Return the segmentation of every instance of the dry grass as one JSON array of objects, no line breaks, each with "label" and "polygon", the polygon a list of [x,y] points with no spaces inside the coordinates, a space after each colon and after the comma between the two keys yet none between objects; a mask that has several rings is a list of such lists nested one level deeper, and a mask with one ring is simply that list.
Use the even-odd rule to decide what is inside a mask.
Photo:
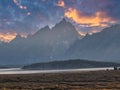
[{"label": "dry grass", "polygon": [[112,70],[110,71],[100,71],[82,72],[78,72],[60,73],[55,73],[37,74],[33,74],[15,75],[0,75],[0,90],[120,90],[120,71],[118,70],[114,71]]}]

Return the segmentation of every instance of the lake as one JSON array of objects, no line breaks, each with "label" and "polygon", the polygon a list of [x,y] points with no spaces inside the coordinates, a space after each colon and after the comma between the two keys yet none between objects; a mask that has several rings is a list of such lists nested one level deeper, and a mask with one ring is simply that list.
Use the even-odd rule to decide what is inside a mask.
[{"label": "lake", "polygon": [[104,68],[89,68],[75,69],[71,69],[57,70],[24,70],[20,68],[12,68],[4,69],[0,69],[0,74],[31,74],[44,73],[54,73],[67,72],[74,72],[87,71],[93,71],[104,70],[109,69],[110,70],[114,68],[112,67],[106,67]]}]

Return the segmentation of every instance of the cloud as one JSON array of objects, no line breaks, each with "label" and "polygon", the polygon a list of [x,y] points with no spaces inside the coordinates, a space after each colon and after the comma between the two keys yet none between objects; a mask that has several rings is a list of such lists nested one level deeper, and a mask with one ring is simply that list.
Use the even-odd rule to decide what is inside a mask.
[{"label": "cloud", "polygon": [[18,6],[19,8],[20,9],[27,10],[27,6],[23,5],[21,4],[23,3],[19,3],[23,1],[18,0],[20,1],[16,0],[13,0],[14,4]]},{"label": "cloud", "polygon": [[13,0],[13,1],[16,5],[20,4],[18,2],[18,0]]},{"label": "cloud", "polygon": [[106,12],[106,13],[108,16],[117,20],[118,19],[120,19],[120,14],[119,16],[120,12],[120,8],[119,10],[120,7],[119,2],[120,4],[120,0],[81,0],[81,5],[78,7],[81,7],[77,9],[79,9],[83,12],[87,14],[87,13],[91,14],[97,12],[97,11]]},{"label": "cloud", "polygon": [[108,15],[117,20],[120,20],[120,0],[106,0],[109,2],[107,3],[106,4],[103,8],[101,8],[102,11],[106,11]]},{"label": "cloud", "polygon": [[1,10],[0,17],[0,32],[2,32],[3,34],[4,31],[9,32],[14,31],[18,33],[25,33],[30,34],[35,32],[46,25],[53,26],[61,20],[61,17],[64,17],[73,24],[75,25],[76,29],[84,34],[89,33],[94,33],[94,32],[102,30],[105,27],[115,23],[119,23],[120,21],[120,9],[119,11],[120,5],[119,6],[120,0],[0,0],[0,12]]},{"label": "cloud", "polygon": [[104,10],[95,10],[95,11],[91,13],[83,11],[74,7],[66,7],[65,10],[64,16],[69,19],[73,21],[74,22],[79,33],[84,36],[86,33],[92,34],[95,33],[99,32],[104,28],[110,26],[110,25],[118,23],[119,22],[115,19],[117,18],[114,18],[109,15],[108,16],[108,12]]},{"label": "cloud", "polygon": [[64,0],[59,0],[57,4],[57,6],[65,8],[63,7],[65,7],[65,3]]},{"label": "cloud", "polygon": [[27,14],[28,16],[32,14],[30,13],[29,11]]},{"label": "cloud", "polygon": [[78,9],[73,8],[69,8],[65,13],[65,15],[64,13],[65,17],[69,18],[76,22],[76,23],[88,26],[98,26],[105,27],[108,25],[106,24],[110,22],[111,23],[115,23],[116,21],[112,19],[108,16],[106,16],[106,13],[101,11],[99,11],[96,12],[92,15],[88,16],[83,13],[82,12],[77,10]]},{"label": "cloud", "polygon": [[64,18],[65,16],[68,20],[72,21],[72,23],[76,25],[77,30],[83,35],[85,35],[87,33],[95,33],[100,31],[104,28],[111,25],[116,23],[118,22],[116,18],[110,15],[112,14],[108,13],[107,7],[112,5],[111,1],[113,0],[68,0],[70,1],[66,0],[60,0],[57,2],[64,2],[64,6],[61,5],[62,9],[63,7],[64,13]]},{"label": "cloud", "polygon": [[0,41],[9,42],[15,38],[17,34],[18,33],[13,32],[15,33],[10,32],[6,32],[8,33],[0,33]]}]

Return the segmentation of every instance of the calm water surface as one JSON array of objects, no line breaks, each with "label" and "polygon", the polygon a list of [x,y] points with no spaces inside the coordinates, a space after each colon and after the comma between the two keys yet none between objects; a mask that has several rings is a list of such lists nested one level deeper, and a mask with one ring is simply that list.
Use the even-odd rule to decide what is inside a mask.
[{"label": "calm water surface", "polygon": [[57,70],[23,70],[20,68],[14,68],[4,69],[0,69],[0,74],[28,74],[41,73],[54,73],[67,72],[76,72],[80,71],[78,72],[83,71],[95,71],[100,70],[113,69],[113,67],[106,67],[104,68],[90,68],[76,69],[71,69]]}]

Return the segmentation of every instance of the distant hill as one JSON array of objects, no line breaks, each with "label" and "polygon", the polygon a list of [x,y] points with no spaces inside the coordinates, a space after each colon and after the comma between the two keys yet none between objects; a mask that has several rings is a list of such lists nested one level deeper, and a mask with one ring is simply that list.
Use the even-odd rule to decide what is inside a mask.
[{"label": "distant hill", "polygon": [[39,69],[38,70],[40,69],[41,70],[45,70],[60,69],[71,69],[86,68],[90,68],[105,67],[109,67],[120,66],[120,64],[109,62],[105,62],[91,61],[83,60],[77,59],[79,60],[71,60],[61,61],[57,61],[42,63],[37,63],[24,66],[23,69],[35,70]]},{"label": "distant hill", "polygon": [[76,41],[66,52],[65,56],[69,58],[75,58],[73,59],[80,58],[88,60],[94,60],[105,61],[120,62],[120,25],[118,24],[119,25],[114,25],[110,27],[103,29],[101,32],[93,34],[94,35],[89,35],[87,34],[83,39],[79,40]]}]

